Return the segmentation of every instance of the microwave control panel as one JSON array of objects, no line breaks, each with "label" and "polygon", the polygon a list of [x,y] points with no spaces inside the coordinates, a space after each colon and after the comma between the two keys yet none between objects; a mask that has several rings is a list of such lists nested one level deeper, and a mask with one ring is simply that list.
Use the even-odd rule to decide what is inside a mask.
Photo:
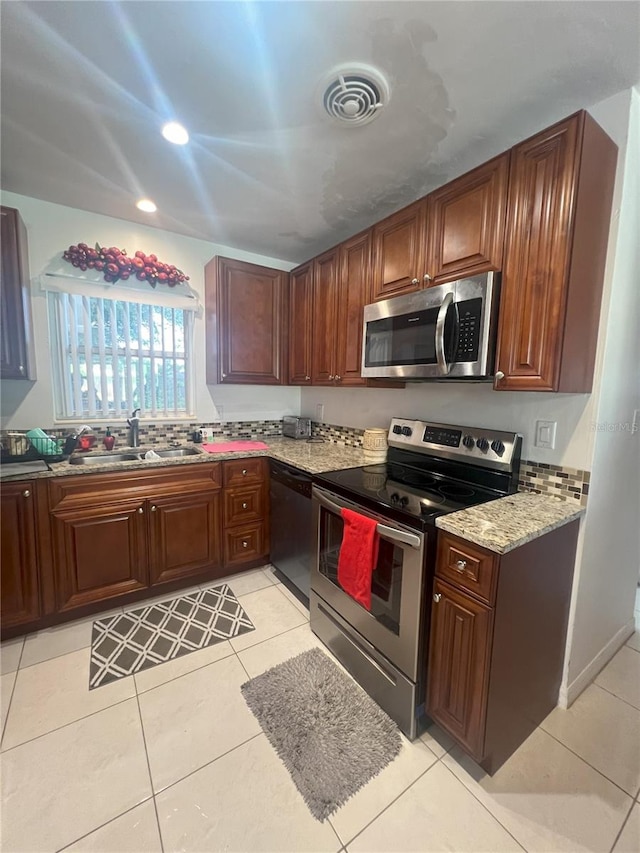
[{"label": "microwave control panel", "polygon": [[478,360],[479,352],[479,334],[483,302],[480,297],[456,303],[459,321],[458,326],[458,342],[454,362],[473,362]]}]

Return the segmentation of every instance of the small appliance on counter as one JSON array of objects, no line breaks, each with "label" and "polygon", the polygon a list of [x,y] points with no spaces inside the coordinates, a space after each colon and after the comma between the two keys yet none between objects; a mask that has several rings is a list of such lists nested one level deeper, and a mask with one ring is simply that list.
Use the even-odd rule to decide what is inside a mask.
[{"label": "small appliance on counter", "polygon": [[283,436],[295,439],[307,439],[311,437],[311,419],[307,417],[289,416],[284,416],[282,423],[282,432]]}]

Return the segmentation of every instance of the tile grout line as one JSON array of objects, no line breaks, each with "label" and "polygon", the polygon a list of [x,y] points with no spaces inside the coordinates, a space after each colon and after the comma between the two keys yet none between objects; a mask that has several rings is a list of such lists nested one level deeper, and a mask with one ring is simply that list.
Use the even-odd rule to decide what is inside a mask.
[{"label": "tile grout line", "polygon": [[593,765],[585,758],[570,747],[553,734],[545,729],[541,724],[538,728],[550,737],[601,776],[615,786],[626,795],[633,798],[635,796],[624,789],[619,783],[607,776],[604,772]]},{"label": "tile grout line", "polygon": [[631,805],[625,818],[622,823],[618,832],[615,837],[609,852],[613,853],[616,845],[622,833],[628,822],[634,807],[636,801],[632,801]]},{"label": "tile grout line", "polygon": [[598,683],[594,680],[591,684],[596,684],[596,686],[600,688],[616,698],[623,702],[630,707],[637,711],[640,711],[640,708],[627,700]]},{"label": "tile grout line", "polygon": [[95,832],[103,828],[116,820],[148,802],[153,798],[150,796],[145,799],[137,803],[129,808],[92,829],[88,832],[79,837],[74,839],[64,846],[64,847],[56,849],[56,853],[62,853],[62,851],[67,850],[70,846],[79,842],[86,838]]},{"label": "tile grout line", "polygon": [[134,678],[134,686],[136,690],[135,698],[138,710],[146,762],[148,770],[151,794],[159,836],[161,849],[162,853],[164,853],[164,844],[155,795],[155,790],[151,770],[144,725],[140,704],[140,699],[137,690],[137,686]]},{"label": "tile grout line", "polygon": [[90,713],[68,722],[14,745],[1,750],[1,756],[13,750],[21,747],[28,743],[31,743],[50,734],[61,730],[67,727],[101,713],[136,698],[134,694]]},{"label": "tile grout line", "polygon": [[0,751],[2,751],[2,746],[11,709],[13,699],[18,679],[20,668],[20,664],[23,655],[26,638],[24,636],[16,669],[10,697],[0,739]]}]

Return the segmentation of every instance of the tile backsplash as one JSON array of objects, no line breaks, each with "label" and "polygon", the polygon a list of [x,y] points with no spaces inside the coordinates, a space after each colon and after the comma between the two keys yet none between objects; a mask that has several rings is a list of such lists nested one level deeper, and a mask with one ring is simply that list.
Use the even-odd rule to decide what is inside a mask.
[{"label": "tile backsplash", "polygon": [[519,483],[519,490],[547,494],[571,501],[579,501],[582,506],[586,506],[590,481],[590,472],[588,471],[528,460],[521,460]]}]

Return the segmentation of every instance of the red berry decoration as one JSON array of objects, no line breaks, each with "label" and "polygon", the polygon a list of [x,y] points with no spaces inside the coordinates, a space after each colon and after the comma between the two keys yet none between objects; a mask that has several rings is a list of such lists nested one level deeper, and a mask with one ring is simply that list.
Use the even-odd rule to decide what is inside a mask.
[{"label": "red berry decoration", "polygon": [[61,254],[64,260],[82,271],[93,269],[103,273],[104,280],[109,283],[128,280],[133,274],[140,281],[146,281],[155,289],[157,282],[173,288],[178,284],[190,279],[174,265],[159,261],[155,254],[148,255],[138,249],[131,258],[127,255],[126,250],[115,247],[105,248],[96,243],[93,249],[85,243],[71,246]]}]

